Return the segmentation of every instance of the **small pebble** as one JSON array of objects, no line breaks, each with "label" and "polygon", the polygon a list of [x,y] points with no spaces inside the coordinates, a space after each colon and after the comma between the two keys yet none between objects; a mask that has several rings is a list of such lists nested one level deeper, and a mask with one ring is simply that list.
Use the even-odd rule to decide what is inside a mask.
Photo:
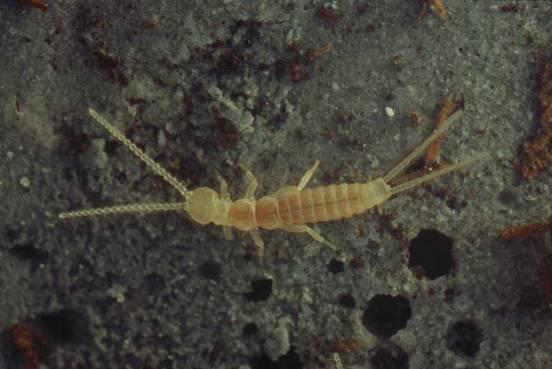
[{"label": "small pebble", "polygon": [[284,322],[280,322],[279,326],[274,330],[264,343],[263,347],[266,354],[272,361],[277,361],[279,357],[283,356],[289,351],[290,347],[289,332]]},{"label": "small pebble", "polygon": [[31,182],[29,178],[27,177],[24,177],[20,178],[20,183],[22,187],[26,188],[30,188],[31,184]]},{"label": "small pebble", "polygon": [[395,113],[393,109],[390,107],[385,107],[385,112],[389,118],[390,118],[394,117]]},{"label": "small pebble", "polygon": [[161,149],[162,148],[166,147],[167,143],[167,139],[165,134],[163,130],[159,130],[158,133],[158,145]]}]

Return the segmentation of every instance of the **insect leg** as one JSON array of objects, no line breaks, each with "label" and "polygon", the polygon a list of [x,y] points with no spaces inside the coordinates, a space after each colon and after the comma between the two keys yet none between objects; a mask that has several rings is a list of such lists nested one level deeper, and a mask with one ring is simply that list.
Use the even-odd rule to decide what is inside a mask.
[{"label": "insect leg", "polygon": [[263,261],[262,260],[264,253],[264,243],[258,231],[254,230],[249,232],[257,248],[257,254],[259,261]]},{"label": "insect leg", "polygon": [[338,249],[334,244],[327,240],[317,232],[313,230],[313,229],[306,225],[294,224],[287,224],[282,227],[283,230],[294,233],[306,233],[310,236],[315,240],[319,242],[328,246],[334,250]]},{"label": "insect leg", "polygon": [[217,176],[217,180],[219,181],[220,185],[220,194],[223,199],[229,199],[228,185],[226,181],[223,177],[219,176]]},{"label": "insect leg", "polygon": [[321,161],[317,160],[311,169],[310,169],[305,173],[297,187],[299,191],[303,190],[304,188],[307,184],[314,174],[320,163],[320,162]]},{"label": "insect leg", "polygon": [[224,234],[226,240],[232,240],[233,238],[232,228],[229,226],[223,226],[223,230]]},{"label": "insect leg", "polygon": [[258,182],[256,178],[244,165],[240,163],[240,168],[245,172],[247,184],[247,190],[246,188],[245,198],[254,200],[254,195],[258,186]]},{"label": "insect leg", "polygon": [[[221,198],[225,200],[229,200],[230,196],[228,190],[228,185],[225,179],[219,175],[217,179],[220,183],[220,192]],[[233,235],[231,227],[227,226],[223,226],[223,230],[225,239],[227,240],[231,240],[233,239]]]}]

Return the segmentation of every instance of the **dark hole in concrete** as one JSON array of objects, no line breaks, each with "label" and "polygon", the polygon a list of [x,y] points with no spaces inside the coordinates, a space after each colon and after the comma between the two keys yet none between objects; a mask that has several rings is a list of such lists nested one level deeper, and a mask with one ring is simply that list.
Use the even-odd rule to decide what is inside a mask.
[{"label": "dark hole in concrete", "polygon": [[448,188],[444,187],[436,187],[438,188],[433,188],[432,192],[433,192],[435,196],[439,198],[444,200],[446,205],[451,209],[460,211],[463,208],[467,206],[467,202],[460,198],[458,198],[456,194],[451,192]]},{"label": "dark hole in concrete", "polygon": [[113,139],[107,139],[105,142],[104,150],[106,154],[110,157],[116,156],[115,155],[120,148],[120,144],[117,140]]},{"label": "dark hole in concrete", "polygon": [[347,308],[355,308],[356,304],[356,302],[353,296],[349,293],[344,293],[339,296],[338,299],[340,305]]},{"label": "dark hole in concrete", "polygon": [[284,355],[280,357],[277,361],[273,361],[265,354],[255,357],[250,360],[250,365],[251,369],[302,369],[304,365],[299,356],[295,351],[292,346],[289,351]]},{"label": "dark hole in concrete", "polygon": [[511,190],[507,189],[505,189],[498,193],[498,200],[504,205],[511,207],[515,207],[518,203],[518,197],[516,193]]},{"label": "dark hole in concrete", "polygon": [[457,355],[462,356],[472,357],[476,355],[480,348],[480,345],[483,340],[483,332],[475,322],[466,320],[467,321],[459,321],[453,324],[449,329],[446,338],[447,347]]},{"label": "dark hole in concrete", "polygon": [[330,272],[335,274],[344,272],[344,262],[336,259],[335,258],[331,260],[328,265],[328,269]]},{"label": "dark hole in concrete", "polygon": [[35,267],[42,263],[44,263],[48,260],[49,254],[48,252],[38,249],[32,244],[26,243],[27,244],[17,245],[10,249],[8,252],[20,260],[24,261],[28,261]]},{"label": "dark hole in concrete", "polygon": [[257,335],[257,334],[259,330],[258,326],[254,323],[250,322],[250,323],[245,324],[242,330],[242,334],[244,337],[248,337],[252,336]]},{"label": "dark hole in concrete", "polygon": [[448,198],[445,202],[447,206],[451,209],[459,211],[460,210],[464,208],[468,205],[467,201],[463,200],[464,199],[459,199],[456,197],[450,197],[452,198]]},{"label": "dark hole in concrete", "polygon": [[410,241],[409,258],[409,267],[418,275],[425,276],[432,280],[450,273],[454,266],[454,260],[452,252],[452,246],[453,242],[451,238],[444,234],[436,230],[426,229],[422,229],[415,238]]},{"label": "dark hole in concrete", "polygon": [[22,229],[21,228],[17,228],[10,226],[9,226],[5,228],[4,233],[7,240],[11,242],[15,242],[19,237],[22,233]]},{"label": "dark hole in concrete", "polygon": [[159,291],[164,289],[166,285],[165,280],[163,276],[159,274],[154,272],[149,274],[144,277],[141,286],[141,290],[144,294],[148,295],[155,294]]},{"label": "dark hole in concrete", "polygon": [[210,260],[203,262],[199,267],[199,272],[201,276],[207,279],[214,280],[219,280],[222,273],[222,268],[221,264],[217,262],[212,260]]},{"label": "dark hole in concrete", "polygon": [[252,47],[254,43],[260,40],[261,36],[260,29],[263,23],[253,20],[238,20],[233,27],[231,32],[234,34],[239,31],[239,28],[244,28],[244,31],[241,37],[241,41],[247,49],[248,48]]},{"label": "dark hole in concrete", "polygon": [[408,299],[402,296],[376,295],[369,302],[367,307],[364,311],[362,318],[363,324],[368,331],[377,336],[389,338],[405,327],[412,314],[411,308]]},{"label": "dark hole in concrete", "polygon": [[244,293],[244,297],[248,300],[253,302],[264,301],[268,300],[272,292],[272,279],[259,279],[252,282],[252,292]]},{"label": "dark hole in concrete", "polygon": [[370,351],[370,360],[373,369],[408,369],[409,365],[408,356],[400,347],[396,346],[388,348],[380,347],[378,346]]},{"label": "dark hole in concrete", "polygon": [[363,257],[359,255],[357,255],[352,257],[349,263],[350,267],[354,269],[361,269],[365,267],[366,265],[366,263]]},{"label": "dark hole in concrete", "polygon": [[37,317],[36,322],[37,325],[40,329],[49,339],[61,344],[74,344],[82,342],[83,339],[89,337],[88,322],[85,316],[77,310],[71,309],[65,309],[54,312],[41,314]]}]

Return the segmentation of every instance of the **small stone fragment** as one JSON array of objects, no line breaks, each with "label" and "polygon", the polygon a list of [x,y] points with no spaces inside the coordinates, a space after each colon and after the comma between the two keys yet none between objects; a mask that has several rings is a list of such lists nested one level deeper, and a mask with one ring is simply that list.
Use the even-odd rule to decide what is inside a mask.
[{"label": "small stone fragment", "polygon": [[273,331],[271,335],[266,341],[263,346],[266,354],[271,360],[276,361],[282,356],[288,352],[290,348],[289,333],[285,323],[284,322],[280,322],[277,328]]},{"label": "small stone fragment", "polygon": [[27,189],[30,188],[31,184],[31,182],[29,178],[24,176],[20,178],[20,184],[23,188]]}]

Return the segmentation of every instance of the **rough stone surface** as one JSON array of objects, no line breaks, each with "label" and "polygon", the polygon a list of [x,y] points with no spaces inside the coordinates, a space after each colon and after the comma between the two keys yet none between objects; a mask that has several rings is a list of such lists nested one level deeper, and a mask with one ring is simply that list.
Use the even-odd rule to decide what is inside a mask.
[{"label": "rough stone surface", "polygon": [[[497,237],[506,226],[548,220],[552,214],[550,170],[531,183],[520,181],[515,170],[520,146],[537,125],[535,78],[541,58],[549,56],[552,45],[552,1],[443,0],[450,18],[444,22],[432,10],[418,21],[419,1],[219,0],[46,0],[50,9],[45,13],[18,0],[0,1],[0,323],[3,329],[43,313],[72,308],[88,317],[90,337],[82,342],[62,345],[46,359],[50,368],[270,368],[263,346],[284,318],[291,348],[276,364],[286,368],[333,368],[331,347],[337,339],[355,339],[358,350],[339,353],[345,368],[370,368],[390,362],[413,369],[466,368],[551,368],[552,312],[543,304],[533,248],[542,252],[545,237],[504,242]],[[339,248],[335,252],[304,235],[279,231],[261,231],[266,247],[263,263],[258,263],[251,238],[236,231],[234,240],[224,240],[222,228],[195,224],[182,214],[128,215],[61,222],[56,214],[72,209],[142,202],[180,201],[178,194],[89,117],[88,107],[97,110],[191,189],[205,185],[218,190],[217,174],[227,179],[233,199],[243,196],[246,184],[239,163],[246,165],[259,179],[258,197],[296,183],[317,159],[322,163],[309,186],[363,181],[382,175],[430,133],[433,119],[446,95],[465,101],[464,119],[452,127],[441,149],[443,161],[455,162],[486,150],[493,159],[387,201],[380,209],[347,220],[318,224],[314,228]],[[434,229],[453,239],[454,271],[434,280],[419,277],[408,267],[407,244],[423,229]],[[368,333],[360,321],[369,301],[378,294],[408,298],[413,313],[406,326],[384,342]],[[458,355],[447,347],[447,334],[456,322],[474,322],[483,338],[472,356]],[[272,280],[269,298],[255,301],[244,297],[256,280]],[[343,260],[344,271],[333,274],[327,267],[332,259]],[[354,308],[341,306],[339,297],[349,293],[356,303]],[[412,111],[423,119],[416,128],[411,124]],[[504,201],[504,193],[513,194],[515,201]],[[216,272],[205,271],[205,265],[216,265]],[[258,328],[244,336],[245,326]],[[395,113],[390,120],[386,106]]]}]

